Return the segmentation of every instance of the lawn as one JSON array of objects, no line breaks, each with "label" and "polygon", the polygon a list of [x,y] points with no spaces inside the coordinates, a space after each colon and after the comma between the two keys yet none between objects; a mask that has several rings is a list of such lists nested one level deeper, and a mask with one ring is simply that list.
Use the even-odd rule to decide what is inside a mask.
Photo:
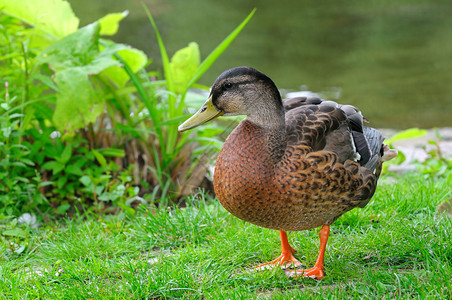
[{"label": "lawn", "polygon": [[[277,231],[264,229],[241,221],[226,212],[216,200],[206,200],[201,193],[182,209],[142,209],[134,216],[78,216],[55,223],[44,224],[35,229],[12,223],[0,225],[2,246],[0,250],[0,299],[143,299],[204,298],[208,299],[293,298],[305,299],[348,298],[414,298],[418,299],[433,298],[452,299],[452,218],[437,214],[437,205],[451,197],[452,172],[439,179],[424,179],[418,175],[406,175],[401,178],[383,178],[375,196],[365,209],[356,209],[346,214],[333,224],[325,258],[326,277],[322,280],[287,278],[281,269],[254,272],[250,270],[252,266],[272,259],[280,254],[279,236]],[[297,252],[298,258],[309,267],[315,262],[319,247],[318,228],[309,231],[289,233],[289,238]]]}]

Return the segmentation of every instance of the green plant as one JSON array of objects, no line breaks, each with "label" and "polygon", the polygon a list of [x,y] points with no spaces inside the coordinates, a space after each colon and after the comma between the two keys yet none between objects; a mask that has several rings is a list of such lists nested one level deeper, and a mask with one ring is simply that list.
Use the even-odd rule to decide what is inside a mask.
[{"label": "green plant", "polygon": [[[114,44],[102,48],[99,44],[99,34],[114,34],[118,23],[126,14],[110,14],[91,25],[77,31],[78,21],[65,1],[43,1],[39,3],[27,0],[18,2],[0,1],[3,12],[1,16],[2,44],[7,46],[7,50],[21,55],[5,55],[0,58],[8,63],[0,69],[1,74],[11,81],[15,93],[21,95],[1,104],[6,111],[2,116],[2,130],[6,139],[2,144],[0,173],[5,176],[5,185],[1,187],[1,210],[7,210],[7,215],[38,208],[46,210],[52,206],[58,213],[65,213],[68,208],[75,203],[90,204],[92,199],[97,203],[97,194],[83,193],[84,181],[79,179],[86,173],[93,177],[112,178],[108,186],[114,185],[116,174],[128,172],[128,168],[122,171],[107,169],[99,161],[111,160],[108,165],[113,164],[116,159],[124,156],[124,150],[106,148],[96,151],[89,134],[81,134],[86,140],[75,134],[76,130],[96,120],[105,99],[99,85],[92,84],[90,80],[97,80],[90,75],[102,72],[104,77],[113,82],[122,82],[127,75],[111,55],[120,51],[133,69],[144,66],[146,59],[142,52],[123,45]],[[53,16],[44,20],[40,17],[36,17],[40,13]],[[21,21],[32,26],[27,28]],[[125,197],[131,193],[123,193]],[[60,136],[62,131],[64,140]],[[12,140],[9,136],[17,138]]]},{"label": "green plant", "polygon": [[23,126],[31,120],[25,117],[20,108],[17,97],[10,98],[8,90],[8,81],[5,84],[5,98],[0,104],[0,123],[1,127],[0,138],[0,203],[4,204],[0,207],[0,215],[11,215],[19,211],[25,211],[32,208],[36,203],[42,203],[44,199],[37,189],[40,182],[40,174],[32,169],[35,164],[30,158],[30,149],[22,143],[23,135]]},{"label": "green plant", "polygon": [[[156,34],[163,61],[163,77],[157,71],[145,71],[150,62],[144,52],[103,38],[116,33],[120,21],[128,14],[124,13],[110,14],[78,30],[78,20],[67,2],[60,0],[20,0],[16,1],[0,0],[2,37],[8,51],[1,48],[0,60],[7,61],[6,67],[0,66],[0,74],[5,74],[18,97],[14,99],[18,115],[4,114],[2,118],[13,124],[16,147],[22,151],[11,152],[12,141],[4,143],[16,161],[23,160],[30,163],[16,169],[17,178],[28,179],[29,188],[9,183],[25,195],[32,189],[37,199],[16,198],[9,193],[8,203],[1,201],[7,207],[14,205],[17,213],[28,209],[44,212],[51,209],[62,215],[76,205],[91,206],[94,212],[111,212],[120,207],[129,212],[131,203],[144,202],[175,203],[180,197],[190,194],[201,184],[207,169],[208,152],[219,148],[220,142],[215,136],[221,129],[202,129],[191,135],[177,133],[177,126],[185,117],[185,110],[202,97],[190,91],[191,87],[209,89],[195,83],[240,32],[253,15],[254,11],[202,62],[197,44],[193,43],[177,52],[169,59],[161,37],[149,11],[145,8]],[[4,163],[0,168],[0,172],[8,175],[11,168]],[[3,120],[2,130],[8,130],[10,124]],[[20,54],[9,55],[11,49]]]},{"label": "green plant", "polygon": [[[385,144],[388,144],[391,148],[395,148],[393,143],[397,141],[409,139],[422,137],[426,135],[427,133],[428,132],[424,129],[412,128],[397,133],[387,140],[385,140]],[[386,164],[384,165],[395,164],[399,164],[403,163],[406,159],[406,155],[401,151],[399,149],[399,152],[396,158],[390,161]]]},{"label": "green plant", "polygon": [[198,45],[190,42],[189,46],[176,52],[170,60],[166,51],[163,40],[155,23],[148,9],[144,7],[156,34],[162,58],[165,90],[162,94],[162,104],[157,106],[151,97],[153,93],[146,94],[144,86],[140,80],[130,72],[128,72],[132,81],[145,105],[152,124],[152,130],[156,138],[153,144],[146,144],[154,163],[150,164],[151,172],[154,176],[154,189],[152,194],[175,199],[192,193],[201,183],[207,170],[207,155],[199,155],[192,161],[195,143],[203,145],[203,150],[207,152],[212,149],[218,149],[218,139],[214,138],[216,131],[199,131],[197,137],[189,139],[190,133],[179,133],[177,127],[186,117],[185,111],[188,106],[186,99],[188,95],[192,96],[189,92],[191,87],[196,86],[208,91],[208,87],[196,85],[196,82],[228,47],[252,17],[255,11],[253,10],[241,24],[212,51],[205,59],[201,62]]},{"label": "green plant", "polygon": [[[428,156],[423,162],[416,161],[413,163],[422,174],[427,178],[439,177],[442,176],[452,169],[452,160],[444,157],[439,145],[443,138],[441,136],[436,128],[435,129],[436,140],[429,140],[428,144],[433,146],[432,150],[427,150],[427,145],[422,146]],[[409,139],[422,137],[427,134],[427,130],[415,128],[411,128],[400,132],[396,134],[386,141],[384,141],[392,147],[394,142]],[[406,161],[406,155],[399,148],[398,155],[395,159],[388,162],[382,166],[386,172],[390,164],[396,164],[400,165]]]},{"label": "green plant", "polygon": [[435,127],[435,132],[436,140],[431,140],[427,143],[433,146],[433,149],[427,151],[427,144],[424,148],[428,155],[427,159],[421,163],[417,162],[418,169],[423,173],[426,178],[435,177],[439,177],[446,176],[448,172],[452,170],[452,159],[445,157],[442,152],[440,147],[440,143],[443,139],[443,138]]}]

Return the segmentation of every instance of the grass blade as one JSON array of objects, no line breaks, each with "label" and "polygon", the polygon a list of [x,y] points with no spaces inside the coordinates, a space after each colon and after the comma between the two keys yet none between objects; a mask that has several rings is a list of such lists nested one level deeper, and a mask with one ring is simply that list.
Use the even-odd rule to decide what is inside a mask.
[{"label": "grass blade", "polygon": [[[143,3],[143,6],[156,35],[161,55],[164,73],[165,78],[167,87],[168,95],[168,113],[167,118],[171,119],[175,117],[177,112],[176,107],[176,96],[174,92],[174,82],[171,71],[170,64],[167,52],[160,34],[155,22],[148,8]],[[167,150],[163,153],[169,154],[173,153],[177,138],[178,133],[176,126],[170,126],[167,133],[167,137],[165,145]]]}]

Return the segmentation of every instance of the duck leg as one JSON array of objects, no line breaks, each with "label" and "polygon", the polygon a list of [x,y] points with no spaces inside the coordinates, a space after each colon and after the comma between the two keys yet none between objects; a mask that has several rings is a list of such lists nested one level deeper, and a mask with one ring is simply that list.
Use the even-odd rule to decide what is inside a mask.
[{"label": "duck leg", "polygon": [[290,277],[299,277],[301,276],[306,277],[310,277],[316,279],[324,279],[324,255],[329,234],[329,225],[323,225],[319,233],[320,243],[320,249],[318,257],[314,267],[306,270],[285,271],[286,275]]},{"label": "duck leg", "polygon": [[272,261],[254,267],[254,269],[258,269],[261,270],[270,268],[274,267],[285,266],[286,268],[292,266],[296,268],[302,265],[300,261],[294,257],[295,250],[291,247],[288,241],[287,235],[285,231],[280,231],[282,254],[277,258]]}]

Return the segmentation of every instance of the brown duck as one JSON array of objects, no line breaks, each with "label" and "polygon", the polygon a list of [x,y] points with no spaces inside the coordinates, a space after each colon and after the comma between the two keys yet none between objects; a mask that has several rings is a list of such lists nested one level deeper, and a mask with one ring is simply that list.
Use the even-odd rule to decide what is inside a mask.
[{"label": "brown duck", "polygon": [[360,111],[351,105],[343,105],[313,97],[300,97],[282,100],[279,91],[271,79],[264,74],[250,67],[239,67],[224,71],[213,84],[209,98],[199,111],[180,126],[179,131],[188,130],[220,116],[246,115],[225,141],[216,163],[214,177],[214,190],[220,202],[230,213],[243,220],[259,226],[279,230],[281,238],[282,255],[271,262],[255,267],[260,268],[282,264],[298,267],[302,264],[294,257],[295,250],[289,244],[286,231],[300,231],[322,226],[320,233],[320,252],[314,267],[306,270],[286,271],[289,276],[302,276],[320,279],[324,277],[324,254],[331,224],[344,213],[356,207],[364,207],[374,194],[383,161],[395,157],[397,152],[384,145],[381,133],[375,129],[363,126],[363,117]]}]

